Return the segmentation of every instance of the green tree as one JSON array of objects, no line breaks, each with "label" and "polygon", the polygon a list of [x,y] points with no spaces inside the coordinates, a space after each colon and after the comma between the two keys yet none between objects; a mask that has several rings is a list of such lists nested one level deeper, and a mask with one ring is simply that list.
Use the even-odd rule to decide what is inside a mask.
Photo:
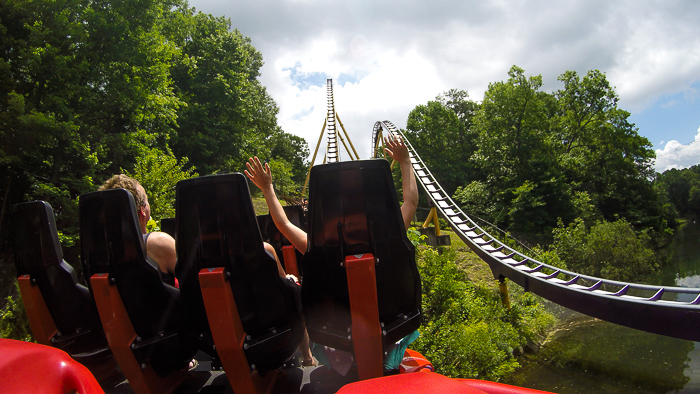
[{"label": "green tree", "polygon": [[17,282],[15,282],[14,289],[14,296],[9,296],[5,298],[6,303],[4,307],[0,308],[0,338],[5,338],[26,341],[34,341],[31,330]]},{"label": "green tree", "polygon": [[2,181],[7,188],[2,205],[4,209],[17,202],[29,199],[41,199],[49,201],[56,211],[57,226],[68,236],[77,234],[77,195],[94,190],[93,178],[117,172],[120,167],[131,168],[142,146],[164,146],[174,123],[180,102],[172,91],[168,71],[176,48],[164,38],[154,23],[163,13],[185,5],[178,2],[152,0],[107,3],[84,0],[31,0],[27,1],[8,0],[0,2],[0,51],[4,54],[0,64],[0,120],[3,156],[0,173],[10,175]]},{"label": "green tree", "polygon": [[305,139],[301,137],[280,131],[279,130],[269,138],[269,156],[274,159],[283,160],[291,165],[291,180],[301,188],[304,183],[308,169],[309,148]]},{"label": "green tree", "polygon": [[655,271],[657,267],[654,252],[649,246],[650,238],[646,232],[638,236],[631,225],[622,218],[614,222],[600,221],[588,228],[582,219],[577,219],[566,227],[562,222],[553,232],[554,242],[551,248],[570,270],[593,276],[622,281],[639,281]]},{"label": "green tree", "polygon": [[496,214],[496,206],[491,196],[490,191],[485,183],[480,181],[473,181],[465,186],[458,187],[453,197],[456,202],[460,204],[464,210],[469,216],[474,215],[492,221]]},{"label": "green tree", "polygon": [[[696,165],[686,169],[671,169],[656,175],[654,183],[659,191],[658,194],[663,194],[664,198],[662,202],[671,205],[678,215],[685,218],[696,218],[700,217],[700,180],[700,166]],[[670,209],[667,206],[666,210]]]},{"label": "green tree", "polygon": [[467,184],[473,180],[479,180],[476,168],[469,160],[470,156],[476,149],[476,135],[472,126],[472,122],[478,107],[477,103],[469,99],[467,92],[453,89],[437,97],[435,101],[430,101],[425,105],[419,105],[411,111],[408,117],[406,135],[421,157],[449,194],[454,193],[458,186]]},{"label": "green tree", "polygon": [[[96,190],[95,180],[104,179],[118,172],[129,172],[140,178],[151,197],[155,217],[171,216],[172,188],[179,176],[191,176],[195,167],[202,173],[241,170],[248,156],[269,152],[272,145],[280,152],[275,156],[295,166],[304,153],[299,141],[284,135],[276,123],[277,107],[258,80],[263,57],[238,30],[229,31],[230,21],[196,12],[183,0],[130,0],[111,2],[84,0],[0,0],[0,173],[0,263],[11,259],[6,211],[15,203],[33,199],[47,200],[54,209],[66,260],[76,266],[79,251],[74,246],[78,232],[78,195]],[[9,277],[2,268],[3,280]]]},{"label": "green tree", "polygon": [[[553,94],[542,92],[542,76],[527,76],[521,68],[512,66],[507,81],[491,83],[475,113],[470,130],[477,136],[473,150],[463,150],[463,155],[455,154],[462,160],[469,158],[474,170],[470,171],[437,160],[427,163],[441,183],[451,184],[457,178],[458,193],[454,194],[456,200],[475,212],[490,213],[488,220],[521,236],[546,234],[557,225],[558,218],[567,224],[580,216],[588,220],[624,218],[638,229],[653,228],[657,244],[665,236],[668,223],[673,223],[674,212],[652,184],[651,160],[654,154],[647,139],[638,135],[637,130],[628,120],[629,113],[617,107],[618,97],[603,73],[593,69],[582,78],[575,72],[567,71],[558,78],[565,86]],[[683,180],[669,187],[669,199],[687,207],[691,186]],[[435,151],[440,153],[448,149],[433,140],[419,143],[418,153]],[[418,116],[428,112],[419,105],[408,119],[409,130],[413,125],[410,121],[432,119]],[[456,174],[457,171],[468,172],[472,178]]]},{"label": "green tree", "polygon": [[262,56],[253,46],[250,39],[242,35],[237,29],[231,30],[230,20],[201,13],[194,13],[194,9],[181,9],[162,23],[169,37],[181,50],[170,71],[177,97],[186,104],[178,113],[178,126],[171,139],[171,146],[175,155],[188,158],[204,175],[220,171],[240,171],[249,157],[265,152],[266,142],[277,130],[276,116],[278,108],[258,79],[262,65]]},{"label": "green tree", "polygon": [[300,188],[293,180],[293,167],[283,159],[278,159],[276,158],[269,161],[269,165],[273,176],[273,183],[278,195],[281,197],[291,197],[298,194]]},{"label": "green tree", "polygon": [[688,207],[689,205],[688,211],[693,214],[695,218],[700,217],[700,185],[693,185],[689,192]]},{"label": "green tree", "polygon": [[542,76],[527,77],[522,69],[514,66],[509,70],[509,81],[490,83],[474,121],[474,126],[478,133],[478,149],[471,158],[485,175],[485,180],[499,215],[491,220],[512,230],[527,233],[542,233],[556,224],[557,216],[571,220],[571,203],[567,184],[561,173],[553,153],[550,126],[550,118],[554,112],[555,104],[553,96],[541,91]]},{"label": "green tree", "polygon": [[574,172],[587,170],[586,167],[576,167],[588,161],[587,156],[591,154],[595,147],[596,140],[602,138],[609,120],[609,112],[617,107],[618,96],[610,86],[604,74],[597,70],[588,72],[584,78],[580,79],[575,71],[568,71],[557,78],[564,83],[564,88],[555,93],[560,111],[555,122],[557,127],[555,127],[556,137],[560,142],[559,146],[562,154],[567,155],[563,161],[564,167]]},{"label": "green tree", "polygon": [[558,111],[552,122],[558,161],[575,192],[586,192],[606,220],[611,221],[618,215],[625,218],[639,228],[653,227],[660,232],[665,226],[661,221],[662,212],[660,203],[650,180],[654,174],[651,167],[651,161],[654,155],[649,141],[637,133],[636,127],[628,122],[629,112],[617,108],[618,96],[608,82],[604,74],[597,70],[591,70],[581,79],[575,71],[568,71],[557,78],[565,84],[563,89],[556,92]]},{"label": "green tree", "polygon": [[513,66],[508,73],[510,77],[507,82],[490,83],[475,119],[475,126],[479,132],[478,147],[475,158],[479,165],[488,175],[488,183],[502,185],[504,189],[519,187],[526,180],[533,180],[543,167],[547,167],[551,162],[545,161],[552,156],[547,138],[549,129],[547,107],[550,98],[548,94],[539,91],[542,84],[541,76],[526,77],[523,69]]},{"label": "green tree", "polygon": [[656,183],[662,186],[668,197],[670,202],[674,205],[676,209],[681,216],[686,216],[690,210],[688,204],[690,193],[690,189],[692,188],[694,175],[690,172],[673,168],[657,175],[656,179]]},{"label": "green tree", "polygon": [[160,228],[160,219],[175,217],[175,211],[176,183],[182,180],[198,176],[193,167],[185,169],[188,159],[184,157],[178,161],[170,151],[166,153],[156,148],[146,150],[137,159],[133,174],[123,169],[125,174],[139,181],[148,195],[149,204],[151,208],[151,216],[156,221],[156,225]]}]

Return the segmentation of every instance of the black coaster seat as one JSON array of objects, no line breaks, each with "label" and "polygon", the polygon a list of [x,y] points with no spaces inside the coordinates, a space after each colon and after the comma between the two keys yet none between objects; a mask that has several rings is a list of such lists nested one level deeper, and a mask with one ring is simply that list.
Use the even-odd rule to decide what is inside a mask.
[{"label": "black coaster seat", "polygon": [[243,347],[249,365],[261,372],[278,368],[293,355],[302,338],[303,326],[299,302],[295,302],[293,284],[279,276],[274,258],[265,251],[261,234],[254,211],[246,177],[239,173],[198,177],[178,182],[176,192],[176,220],[178,264],[176,269],[182,295],[182,305],[186,315],[189,334],[201,340],[200,347],[211,347],[213,340],[206,313],[198,276],[201,270],[224,267],[246,338]]},{"label": "black coaster seat", "polygon": [[47,340],[52,345],[66,352],[76,360],[90,367],[96,364],[106,363],[112,356],[100,322],[99,316],[89,288],[80,283],[74,268],[64,261],[52,207],[46,201],[32,201],[14,205],[12,211],[12,221],[15,258],[15,262],[18,278],[28,274],[32,284],[37,285],[55,326],[58,331],[50,338],[35,338],[40,344]]},{"label": "black coaster seat", "polygon": [[140,365],[151,365],[158,376],[165,376],[186,366],[196,352],[196,348],[182,336],[183,319],[179,309],[180,290],[163,283],[158,265],[146,256],[144,239],[139,226],[135,204],[131,193],[124,189],[111,189],[81,195],[79,202],[80,216],[81,258],[84,269],[88,275],[107,273],[111,283],[115,284],[131,324],[137,336],[130,348]]},{"label": "black coaster seat", "polygon": [[160,227],[161,225],[160,231],[166,233],[171,236],[171,237],[176,238],[175,229],[175,225],[176,221],[175,218],[162,218],[161,220]]},{"label": "black coaster seat", "polygon": [[354,347],[351,333],[352,323],[346,269],[342,264],[348,256],[368,254],[374,255],[379,318],[383,334],[383,352],[387,352],[393,344],[419,327],[421,312],[421,283],[415,260],[415,249],[407,237],[389,164],[385,159],[322,164],[312,167],[310,178],[308,222],[308,249],[302,261],[304,276],[302,291],[303,308],[307,330],[312,341],[334,348],[352,352]]}]

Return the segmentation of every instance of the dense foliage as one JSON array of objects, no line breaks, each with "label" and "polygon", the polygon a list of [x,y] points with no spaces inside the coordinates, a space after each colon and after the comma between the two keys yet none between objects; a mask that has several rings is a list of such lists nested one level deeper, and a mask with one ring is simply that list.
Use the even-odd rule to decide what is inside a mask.
[{"label": "dense foliage", "polygon": [[671,169],[657,175],[655,181],[655,185],[664,202],[668,204],[668,208],[673,213],[669,215],[669,219],[673,219],[676,215],[680,217],[695,220],[700,219],[700,165],[696,165],[689,168],[683,169]]},{"label": "dense foliage", "polygon": [[554,241],[550,249],[564,264],[548,261],[554,265],[561,266],[578,273],[620,281],[634,281],[649,275],[657,268],[654,252],[650,247],[649,235],[645,232],[638,235],[630,225],[622,219],[612,222],[598,222],[588,228],[582,219],[577,219],[565,227],[561,222],[559,227],[554,230]]},{"label": "dense foliage", "polygon": [[476,134],[472,126],[472,121],[478,104],[470,100],[466,91],[451,90],[442,95],[438,96],[436,101],[431,101],[424,105],[419,105],[408,115],[406,135],[419,152],[421,157],[446,190],[451,194],[458,186],[466,184],[469,179],[474,179],[476,167],[469,159],[476,148]]},{"label": "dense foliage", "polygon": [[568,71],[558,77],[565,87],[553,93],[542,92],[542,76],[526,76],[524,70],[513,66],[506,81],[491,83],[480,104],[470,101],[466,92],[452,90],[425,105],[419,105],[410,113],[407,124],[407,135],[433,173],[460,204],[473,214],[510,231],[524,235],[550,233],[560,218],[566,224],[583,215],[591,215],[607,221],[624,218],[638,229],[650,228],[661,234],[667,226],[663,214],[665,208],[651,181],[653,175],[651,160],[654,156],[649,141],[638,134],[634,125],[628,122],[629,113],[617,107],[618,97],[602,73],[594,69],[581,78],[576,72]]},{"label": "dense foliage", "polygon": [[156,148],[145,151],[144,155],[137,158],[133,173],[123,169],[121,172],[138,180],[147,193],[151,212],[151,216],[159,227],[160,219],[176,217],[174,204],[176,183],[182,180],[198,176],[194,167],[186,169],[187,157],[179,161],[169,152],[165,153]]},{"label": "dense foliage", "polygon": [[593,69],[582,77],[570,70],[558,76],[564,87],[552,93],[542,91],[542,76],[526,76],[525,71],[513,65],[507,81],[491,83],[480,104],[470,100],[466,92],[452,90],[425,105],[418,105],[408,116],[407,133],[413,145],[440,182],[467,214],[498,235],[502,232],[533,245],[540,244],[538,252],[556,264],[578,272],[620,280],[640,280],[658,267],[653,250],[668,241],[678,213],[691,216],[700,199],[700,170],[682,172],[675,170],[658,176],[655,185],[652,164],[654,156],[649,140],[639,135],[635,126],[628,121],[630,114],[617,106],[618,97],[603,73]]},{"label": "dense foliage", "polygon": [[[36,199],[47,200],[54,208],[66,258],[73,265],[77,264],[78,195],[94,190],[111,175],[122,172],[131,174],[142,181],[152,203],[154,220],[172,215],[173,185],[177,180],[195,175],[194,168],[202,175],[219,172],[243,171],[246,158],[255,154],[266,160],[274,159],[290,171],[276,178],[288,194],[296,192],[303,180],[308,150],[304,139],[284,133],[277,124],[278,108],[258,79],[263,57],[238,30],[231,30],[230,20],[196,12],[183,0],[132,0],[113,2],[86,0],[0,0],[0,186],[2,202],[0,209],[0,262],[10,262],[8,211],[14,203]],[[13,275],[8,264],[2,264],[2,297],[13,291],[7,279]]]},{"label": "dense foliage", "polygon": [[[6,338],[27,341],[33,341],[33,338],[24,306],[22,302],[22,298],[19,295],[16,297],[7,296],[6,301],[6,305],[0,309],[0,338]],[[16,289],[18,294],[20,290]]]},{"label": "dense foliage", "polygon": [[448,247],[441,253],[434,249],[420,246],[417,250],[417,258],[423,286],[423,305],[424,321],[420,330],[421,335],[411,347],[425,355],[440,373],[452,377],[499,380],[508,375],[519,366],[513,352],[540,334],[554,322],[552,316],[544,312],[542,305],[529,293],[513,296],[510,309],[503,305],[497,290],[481,287],[468,280],[464,272],[455,266],[455,251]]}]

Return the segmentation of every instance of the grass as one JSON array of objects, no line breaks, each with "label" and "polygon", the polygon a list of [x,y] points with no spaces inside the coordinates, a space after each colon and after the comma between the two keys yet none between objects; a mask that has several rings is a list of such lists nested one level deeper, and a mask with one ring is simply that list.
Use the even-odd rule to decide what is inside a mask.
[{"label": "grass", "polygon": [[[494,278],[489,266],[480,258],[461,240],[457,234],[449,229],[440,228],[441,233],[450,235],[451,247],[456,253],[455,263],[457,267],[466,273],[468,279],[476,285],[482,287],[490,289],[498,289],[498,283]],[[422,223],[413,222],[414,227],[422,226]]]},{"label": "grass", "polygon": [[265,215],[269,213],[269,210],[265,200],[263,197],[252,197],[253,206],[255,211],[256,216],[257,215]]},{"label": "grass", "polygon": [[[252,195],[254,196],[251,196],[255,213],[257,215],[265,215],[269,213],[269,210],[266,202],[264,198],[265,197],[260,197],[256,196]],[[286,206],[288,204],[283,200],[279,200],[279,201],[282,206]]]},{"label": "grass", "polygon": [[469,279],[478,286],[495,289],[498,288],[498,283],[494,278],[489,266],[480,258],[452,231],[446,231],[441,229],[441,232],[450,235],[452,247],[456,252],[456,256],[455,263],[457,267],[464,271]]}]

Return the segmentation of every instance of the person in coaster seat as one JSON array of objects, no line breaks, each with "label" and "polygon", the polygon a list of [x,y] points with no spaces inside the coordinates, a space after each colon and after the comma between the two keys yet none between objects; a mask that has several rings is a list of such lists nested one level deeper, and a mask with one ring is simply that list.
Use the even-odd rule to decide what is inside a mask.
[{"label": "person in coaster seat", "polygon": [[147,224],[151,217],[151,213],[147,195],[144,189],[137,180],[122,174],[118,174],[113,176],[97,189],[100,191],[121,188],[125,189],[132,194],[137,210],[137,214],[141,231],[143,235],[147,256],[158,264],[164,282],[175,287],[175,267],[177,259],[175,241],[173,237],[166,233],[162,232],[147,232]]},{"label": "person in coaster seat", "polygon": [[[280,231],[301,253],[305,253],[307,249],[307,234],[289,221],[275,193],[272,183],[272,175],[268,164],[262,165],[259,158],[250,158],[246,165],[248,169],[244,171],[249,178],[263,193],[271,215],[275,224]],[[400,163],[401,168],[404,203],[400,207],[406,230],[410,227],[411,221],[416,211],[418,204],[418,190],[407,147],[399,135],[392,139],[384,137],[385,145],[385,152],[394,160]]]},{"label": "person in coaster seat", "polygon": [[[163,282],[172,286],[176,284],[175,267],[177,262],[176,243],[175,238],[164,232],[147,232],[147,224],[150,219],[150,207],[145,190],[138,181],[123,174],[119,174],[112,177],[99,187],[97,191],[119,188],[125,189],[131,193],[138,210],[137,214],[146,249],[147,256],[158,264]],[[263,242],[266,252],[274,258],[277,264],[278,275],[287,279],[286,273],[282,267],[273,246],[266,242]],[[303,342],[300,346],[300,350],[304,358],[303,365],[313,365],[308,343],[308,334],[305,333]],[[193,359],[189,368],[195,368],[197,364]]]},{"label": "person in coaster seat", "polygon": [[[137,215],[146,246],[147,256],[157,263],[160,269],[164,282],[175,287],[175,268],[177,259],[175,238],[164,232],[147,232],[147,224],[151,217],[151,212],[147,194],[141,184],[136,180],[123,174],[119,174],[113,176],[97,189],[99,191],[118,188],[124,188],[131,193],[138,210]],[[269,243],[264,243],[265,250],[275,258],[280,276],[286,276],[273,247]]]},{"label": "person in coaster seat", "polygon": [[[271,170],[267,163],[263,166],[256,156],[249,159],[245,173],[252,182],[262,190],[272,218],[279,231],[303,254],[307,252],[307,233],[290,222],[285,213],[276,195],[273,187]],[[404,203],[400,207],[406,230],[409,228],[418,204],[418,195],[417,184],[413,172],[408,149],[399,135],[392,138],[384,137],[385,152],[394,160],[400,163],[401,168]],[[323,346],[313,345],[312,352],[321,363],[333,368],[344,376],[348,372],[353,362],[350,354],[344,351],[327,348]],[[419,335],[415,332],[401,341],[404,350]],[[329,357],[334,359],[334,363],[330,363]],[[390,369],[399,368],[392,365]]]}]

